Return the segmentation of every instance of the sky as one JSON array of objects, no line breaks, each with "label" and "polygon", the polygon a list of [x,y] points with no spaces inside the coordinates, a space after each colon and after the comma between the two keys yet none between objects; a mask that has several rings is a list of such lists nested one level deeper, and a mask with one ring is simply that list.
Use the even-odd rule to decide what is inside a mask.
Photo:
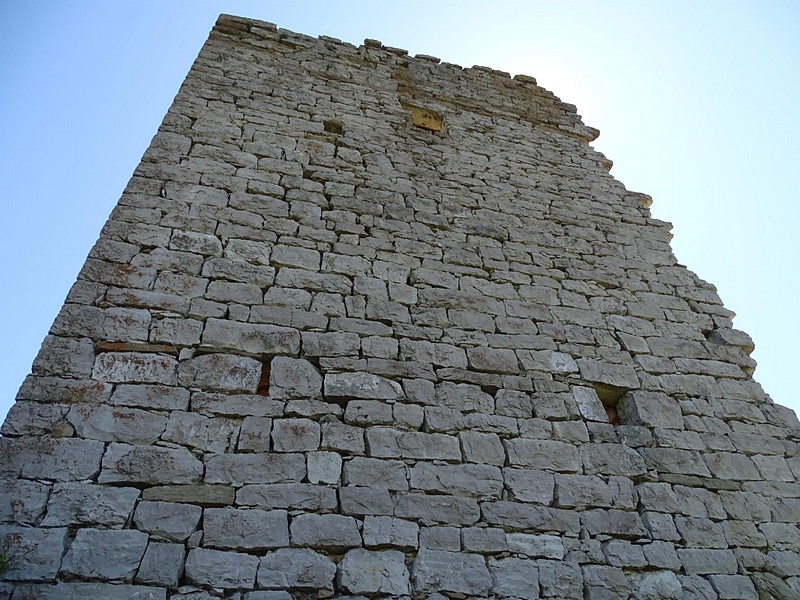
[{"label": "sky", "polygon": [[795,1],[651,0],[540,0],[488,2],[434,0],[397,2],[180,0],[0,0],[0,185],[2,236],[0,240],[0,311],[4,340],[0,354],[0,419],[5,415],[72,283],[220,12],[265,20],[299,33],[332,36],[358,45],[367,38],[465,66],[480,65],[533,76],[563,100],[576,105],[585,123],[602,131],[593,145],[615,163],[611,173],[629,189],[653,196],[652,216],[674,223],[672,247],[679,261],[716,286],[727,307],[737,313],[734,325],[754,337],[758,366],[755,376],[774,401],[800,411],[800,396],[793,387],[800,327],[794,312],[798,295],[800,148],[793,137],[800,129],[800,3]]}]

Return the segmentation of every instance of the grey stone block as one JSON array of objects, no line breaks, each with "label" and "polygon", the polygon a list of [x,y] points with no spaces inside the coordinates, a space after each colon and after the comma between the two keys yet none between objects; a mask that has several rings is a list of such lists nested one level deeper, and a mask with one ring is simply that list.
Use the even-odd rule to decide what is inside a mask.
[{"label": "grey stone block", "polygon": [[335,563],[323,555],[309,549],[293,549],[285,548],[268,554],[260,559],[257,582],[260,587],[271,589],[311,590],[323,590],[332,591],[337,568]]},{"label": "grey stone block", "polygon": [[263,367],[259,361],[247,357],[228,354],[206,354],[181,362],[179,368],[178,377],[180,384],[186,387],[195,387],[207,390],[217,390],[229,392],[250,393],[256,393]]},{"label": "grey stone block", "polygon": [[339,495],[341,510],[344,514],[360,516],[367,515],[389,515],[393,514],[394,503],[388,489],[374,486],[370,487],[343,486],[339,488]]},{"label": "grey stone block", "polygon": [[565,533],[578,534],[580,530],[580,515],[574,511],[557,509],[544,506],[533,506],[516,502],[502,501],[486,502],[481,505],[481,511],[484,518],[487,523],[494,526],[546,532],[551,531],[557,531]]},{"label": "grey stone block", "polygon": [[177,360],[171,357],[163,355],[138,352],[106,352],[98,355],[95,361],[92,371],[92,378],[101,381],[113,383],[145,383],[171,385],[177,385]]},{"label": "grey stone block", "polygon": [[137,385],[120,384],[115,386],[110,401],[111,405],[128,406],[158,410],[177,410],[184,411],[188,409],[190,394],[187,389],[156,385],[141,384]]},{"label": "grey stone block", "polygon": [[493,433],[484,433],[472,431],[463,431],[458,434],[458,438],[460,442],[464,459],[468,462],[500,466],[504,466],[506,458],[505,450],[499,436]]},{"label": "grey stone block", "polygon": [[503,478],[501,470],[497,466],[475,464],[455,465],[434,465],[426,463],[418,463],[410,471],[410,480],[411,488],[432,492],[461,496],[466,496],[482,498],[499,498],[503,488]]},{"label": "grey stone block", "polygon": [[501,529],[497,528],[475,527],[463,528],[461,531],[461,543],[464,550],[468,552],[474,552],[482,554],[488,554],[508,551],[508,545],[506,541],[506,533]]},{"label": "grey stone block", "polygon": [[399,494],[395,508],[395,517],[419,520],[424,524],[440,523],[458,525],[472,525],[480,519],[480,511],[478,503],[474,499],[440,495],[431,495],[414,492]]},{"label": "grey stone block", "polygon": [[353,594],[382,594],[394,596],[402,596],[410,594],[410,577],[404,561],[404,556],[401,552],[392,550],[374,551],[359,549],[353,549],[348,552],[339,564],[338,584],[345,590]]},{"label": "grey stone block", "polygon": [[183,544],[150,542],[145,553],[135,579],[139,583],[176,588],[183,573],[186,551]]},{"label": "grey stone block", "polygon": [[339,483],[342,473],[342,458],[338,453],[332,452],[321,452],[312,452],[307,454],[307,473],[308,481],[313,484],[324,483]]},{"label": "grey stone block", "polygon": [[[577,386],[572,389],[573,398],[583,418],[589,421],[604,422],[608,422],[608,416],[605,409],[596,392],[593,387],[585,387]],[[623,419],[622,422],[628,423],[629,421]]]},{"label": "grey stone block", "polygon": [[61,566],[68,539],[68,530],[64,528],[45,529],[13,526],[0,525],[0,549],[7,560],[6,567],[3,573],[4,579],[8,581],[21,581],[54,580]]},{"label": "grey stone block", "polygon": [[702,575],[711,574],[736,574],[738,567],[735,555],[731,550],[725,549],[711,549],[679,548],[677,551],[686,573]]},{"label": "grey stone block", "polygon": [[619,400],[617,407],[620,419],[623,423],[642,426],[668,428],[682,429],[684,425],[682,412],[679,403],[664,393],[637,391],[628,393]]},{"label": "grey stone block", "polygon": [[272,434],[273,447],[276,452],[304,452],[317,450],[320,444],[320,426],[317,422],[307,419],[275,419],[273,423]]},{"label": "grey stone block", "polygon": [[185,565],[185,576],[188,581],[200,586],[221,588],[246,590],[254,588],[259,561],[258,557],[242,553],[197,548],[190,550]]},{"label": "grey stone block", "polygon": [[323,379],[316,367],[304,359],[295,359],[287,357],[279,356],[272,360],[270,368],[270,384],[269,395],[275,399],[321,398]]},{"label": "grey stone block", "polygon": [[301,454],[289,454],[260,453],[256,454],[221,454],[208,456],[205,460],[206,467],[205,482],[212,484],[231,484],[239,486],[252,483],[289,483],[303,480],[305,476],[305,457]]},{"label": "grey stone block", "polygon": [[39,600],[166,600],[167,590],[148,586],[102,583],[70,583],[60,582],[54,585],[44,584],[23,585],[19,586],[15,595],[24,600],[32,599]]},{"label": "grey stone block", "polygon": [[[65,338],[49,335],[45,339],[33,363],[32,372],[38,375],[51,375],[71,377],[86,378],[91,374],[95,360],[94,346],[90,338]],[[96,377],[92,379],[101,379]]]},{"label": "grey stone block", "polygon": [[418,547],[419,528],[417,524],[405,520],[382,516],[365,516],[363,523],[363,539],[365,547],[383,547],[387,546],[413,549]]},{"label": "grey stone block", "polygon": [[617,568],[600,565],[584,565],[582,569],[584,581],[584,598],[587,600],[615,600],[621,598],[626,598],[629,596],[631,589],[630,583],[622,570]]},{"label": "grey stone block", "polygon": [[502,598],[519,598],[525,600],[533,600],[539,598],[538,568],[535,561],[513,557],[498,559],[491,557],[488,560],[488,565],[492,578],[492,592]]},{"label": "grey stone block", "polygon": [[357,373],[335,373],[326,375],[324,381],[324,392],[327,397],[336,398],[340,397],[351,398],[385,400],[393,400],[401,397],[403,393],[400,385],[393,381],[373,374],[355,372]]},{"label": "grey stone block", "polygon": [[634,595],[637,599],[648,600],[679,600],[686,597],[684,594],[685,591],[676,574],[670,571],[656,571],[654,572],[635,573],[631,578],[631,587]]},{"label": "grey stone block", "polygon": [[[0,476],[0,522],[11,522],[30,525],[36,524],[44,512],[48,503],[48,499],[51,489],[48,485],[32,481],[22,480],[11,480]],[[42,526],[59,526],[56,521]]]},{"label": "grey stone block", "polygon": [[344,463],[344,482],[349,485],[384,487],[391,490],[408,490],[407,465],[401,461],[375,459],[360,457],[355,457]]},{"label": "grey stone block", "polygon": [[553,501],[555,490],[554,475],[548,472],[529,469],[503,468],[504,483],[515,499],[523,502],[548,505]]},{"label": "grey stone block", "polygon": [[635,369],[629,365],[615,364],[605,363],[589,359],[580,359],[576,361],[582,377],[585,381],[600,383],[618,388],[629,389],[638,389],[640,385]]},{"label": "grey stone block", "polygon": [[352,517],[341,515],[326,515],[302,514],[293,519],[291,525],[291,537],[293,546],[303,546],[319,548],[339,549],[359,547],[363,544],[357,521]]},{"label": "grey stone block", "polygon": [[229,349],[256,355],[283,355],[296,356],[300,350],[300,334],[296,329],[267,325],[243,323],[213,319],[208,319],[201,342],[220,349]]},{"label": "grey stone block", "polygon": [[143,500],[150,501],[159,501],[188,504],[194,504],[205,507],[223,506],[233,504],[235,497],[235,489],[229,486],[219,485],[179,485],[175,486],[157,486],[146,488],[143,492]]},{"label": "grey stone block", "polygon": [[434,550],[422,549],[417,555],[412,568],[412,578],[414,593],[452,592],[450,593],[480,596],[488,594],[492,586],[492,579],[483,557],[479,555],[466,553],[456,553]]},{"label": "grey stone block", "polygon": [[270,438],[272,427],[272,419],[265,417],[248,416],[244,418],[240,427],[237,448],[238,452],[268,452],[270,448]]},{"label": "grey stone block", "polygon": [[151,446],[133,446],[124,444],[110,443],[103,458],[102,467],[98,480],[99,483],[128,483],[157,485],[162,484],[190,484],[199,482],[203,472],[203,465],[186,448],[170,448]]},{"label": "grey stone block", "polygon": [[289,545],[289,532],[287,512],[283,510],[273,510],[269,511],[253,509],[210,508],[205,510],[203,523],[204,531],[203,542],[205,546],[217,548],[251,551],[285,547]]},{"label": "grey stone block", "polygon": [[123,528],[133,510],[140,493],[139,489],[124,487],[115,487],[76,483],[55,484],[47,505],[47,514],[41,523],[43,527],[52,527],[97,525],[110,528]]},{"label": "grey stone block", "polygon": [[202,509],[198,506],[170,502],[154,501],[144,501],[139,503],[134,516],[134,522],[137,528],[150,534],[153,538],[175,542],[185,542],[198,526],[202,515]]},{"label": "grey stone block", "polygon": [[65,556],[61,568],[62,573],[88,579],[98,579],[132,581],[147,547],[148,535],[139,531],[125,530],[112,530],[80,529]]},{"label": "grey stone block", "polygon": [[521,533],[506,533],[506,541],[508,550],[513,553],[523,554],[530,557],[547,558],[559,560],[563,559],[565,555],[565,551],[564,546],[560,537],[555,535],[544,535]]},{"label": "grey stone block", "polygon": [[515,466],[532,467],[538,469],[547,469],[564,472],[581,472],[582,468],[580,457],[576,446],[562,442],[546,440],[536,440],[524,438],[515,438],[504,441],[510,465]]},{"label": "grey stone block", "polygon": [[330,487],[303,483],[288,483],[286,484],[257,484],[244,486],[237,491],[235,503],[239,506],[249,506],[272,509],[297,509],[328,512],[335,510],[338,506],[336,490]]},{"label": "grey stone block", "polygon": [[366,439],[370,456],[376,457],[454,460],[460,460],[461,454],[459,443],[457,438],[440,434],[431,434],[419,432],[405,432],[387,427],[371,427],[366,430]]}]

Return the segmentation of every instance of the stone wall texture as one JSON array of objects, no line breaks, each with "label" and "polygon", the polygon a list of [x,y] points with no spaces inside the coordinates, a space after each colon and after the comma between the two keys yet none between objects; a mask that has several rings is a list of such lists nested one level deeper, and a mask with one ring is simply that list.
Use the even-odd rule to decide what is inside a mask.
[{"label": "stone wall texture", "polygon": [[752,340],[736,328],[713,288],[677,262],[670,249],[669,224],[650,218],[648,196],[628,191],[608,174],[611,162],[588,145],[599,133],[533,79],[478,67],[466,69],[367,40],[360,48],[331,38],[309,38],[261,22],[225,16],[219,20],[87,260],[16,399],[0,437],[1,599],[272,600],[338,597],[625,599],[800,599],[800,428],[793,412],[772,402],[753,379]]}]

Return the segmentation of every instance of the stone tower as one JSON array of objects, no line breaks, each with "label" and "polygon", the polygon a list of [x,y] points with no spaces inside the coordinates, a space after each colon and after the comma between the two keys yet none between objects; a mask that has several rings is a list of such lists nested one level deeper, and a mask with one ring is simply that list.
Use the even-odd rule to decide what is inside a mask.
[{"label": "stone tower", "polygon": [[583,125],[575,110],[528,78],[477,67],[466,69],[367,40],[362,47],[299,35],[259,22],[224,16],[219,20],[87,260],[10,411],[0,438],[1,599],[274,600],[338,597],[625,599],[787,599],[800,597],[800,429],[792,411],[773,404],[753,379],[752,340],[736,329],[713,288],[676,262],[669,245],[669,225],[649,217],[649,197],[628,191],[608,174],[611,162],[589,145],[598,132]]}]

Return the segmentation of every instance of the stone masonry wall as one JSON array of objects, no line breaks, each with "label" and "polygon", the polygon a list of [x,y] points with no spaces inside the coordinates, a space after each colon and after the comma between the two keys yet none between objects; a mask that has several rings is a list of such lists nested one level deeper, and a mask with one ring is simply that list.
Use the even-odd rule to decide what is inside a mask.
[{"label": "stone masonry wall", "polygon": [[753,379],[752,341],[733,325],[714,288],[677,263],[671,252],[669,225],[649,217],[649,197],[628,191],[608,174],[611,163],[588,144],[598,133],[582,124],[575,109],[527,78],[478,67],[467,69],[366,41],[362,47],[294,34],[269,24],[224,16],[219,20],[85,264],[17,397],[0,437],[0,536],[5,563],[0,600],[104,599],[261,600],[338,597],[638,599],[675,598],[719,599],[800,598],[800,426],[792,411],[772,403]]}]

